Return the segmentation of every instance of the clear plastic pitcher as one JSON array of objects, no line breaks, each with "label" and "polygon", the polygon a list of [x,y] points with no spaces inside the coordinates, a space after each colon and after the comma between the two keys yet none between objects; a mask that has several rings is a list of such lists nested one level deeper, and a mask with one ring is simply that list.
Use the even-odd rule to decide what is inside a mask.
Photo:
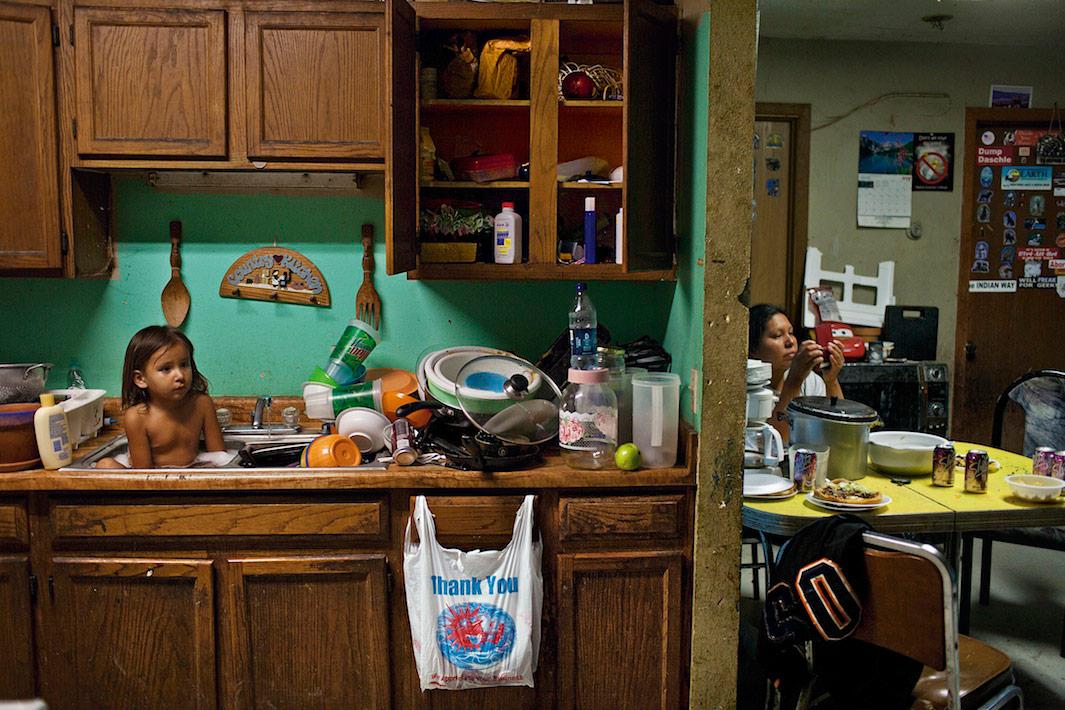
[{"label": "clear plastic pitcher", "polygon": [[632,380],[633,398],[632,408],[633,416],[633,441],[640,450],[643,466],[647,468],[667,468],[675,465],[677,456],[680,376],[674,373],[648,373],[635,375]]}]

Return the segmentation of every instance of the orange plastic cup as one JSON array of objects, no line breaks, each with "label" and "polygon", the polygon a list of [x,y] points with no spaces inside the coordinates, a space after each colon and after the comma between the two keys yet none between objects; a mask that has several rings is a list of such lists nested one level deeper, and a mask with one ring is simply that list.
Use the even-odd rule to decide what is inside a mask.
[{"label": "orange plastic cup", "polygon": [[[402,405],[420,401],[415,397],[399,392],[389,391],[391,392],[383,392],[381,397],[383,413],[393,422],[398,418],[396,411]],[[426,426],[430,420],[431,414],[431,410],[419,410],[405,417],[410,421],[412,425],[418,428]]]},{"label": "orange plastic cup", "polygon": [[322,435],[313,440],[308,446],[301,458],[301,462],[305,467],[314,468],[330,468],[356,466],[362,462],[362,455],[355,443],[347,437],[338,434]]}]

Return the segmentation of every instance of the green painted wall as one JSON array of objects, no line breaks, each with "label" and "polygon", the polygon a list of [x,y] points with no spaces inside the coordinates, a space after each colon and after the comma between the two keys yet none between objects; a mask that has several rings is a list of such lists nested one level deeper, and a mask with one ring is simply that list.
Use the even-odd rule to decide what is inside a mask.
[{"label": "green painted wall", "polygon": [[697,371],[696,383],[701,381],[702,364],[704,259],[706,230],[706,196],[709,60],[709,13],[682,23],[683,48],[678,135],[677,225],[679,238],[678,255],[678,282],[672,301],[664,346],[673,355],[673,371],[680,374],[682,382],[681,414],[689,423],[698,426],[702,386],[691,387],[691,370]]},{"label": "green painted wall", "polygon": [[[354,312],[354,296],[362,277],[360,225],[373,222],[378,236],[376,285],[383,302],[383,342],[369,359],[372,366],[412,368],[423,351],[449,345],[480,344],[504,348],[535,360],[565,327],[573,289],[573,282],[422,282],[384,275],[383,202],[377,197],[170,194],[160,192],[128,178],[115,185],[119,272],[114,280],[0,279],[0,362],[47,361],[56,364],[49,386],[65,386],[67,366],[73,358],[81,364],[88,384],[118,395],[124,349],[131,335],[145,325],[162,322],[160,292],[169,278],[169,220],[183,221],[183,275],[193,302],[184,329],[196,347],[197,362],[218,395],[297,394],[310,369],[325,362],[333,344]],[[279,244],[302,252],[323,271],[334,304],[329,308],[219,298],[218,287],[225,270],[248,249],[272,244],[276,237]],[[683,288],[671,283],[591,282],[590,292],[603,322],[618,343],[646,334],[662,340]],[[677,331],[670,337],[674,349],[684,350],[685,332]]]}]

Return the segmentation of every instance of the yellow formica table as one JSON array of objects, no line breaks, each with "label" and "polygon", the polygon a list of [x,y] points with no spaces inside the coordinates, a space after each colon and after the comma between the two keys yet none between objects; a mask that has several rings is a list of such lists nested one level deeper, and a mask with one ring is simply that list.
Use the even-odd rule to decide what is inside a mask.
[{"label": "yellow formica table", "polygon": [[[965,493],[963,468],[956,468],[954,487],[933,487],[930,475],[894,478],[871,469],[861,483],[892,498],[891,504],[877,510],[854,513],[868,521],[876,530],[887,533],[959,533],[972,531],[1056,525],[1065,525],[1065,496],[1048,503],[1029,502],[1013,496],[1004,478],[1011,473],[1031,473],[1031,460],[1024,456],[984,446],[955,442],[956,453],[964,455],[970,448],[982,448],[1000,464],[1000,469],[989,473],[987,494]],[[772,535],[789,536],[814,520],[835,513],[811,504],[802,493],[785,500],[744,500],[742,521],[746,527]]]}]

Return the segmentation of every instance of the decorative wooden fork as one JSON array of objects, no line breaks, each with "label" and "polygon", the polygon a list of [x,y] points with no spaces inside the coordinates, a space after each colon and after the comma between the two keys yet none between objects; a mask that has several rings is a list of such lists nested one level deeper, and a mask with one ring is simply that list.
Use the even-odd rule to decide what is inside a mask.
[{"label": "decorative wooden fork", "polygon": [[364,276],[362,283],[356,294],[355,309],[356,318],[380,330],[381,324],[381,300],[372,283],[372,275],[374,268],[374,240],[372,224],[363,224],[362,231],[363,257],[362,261]]}]

